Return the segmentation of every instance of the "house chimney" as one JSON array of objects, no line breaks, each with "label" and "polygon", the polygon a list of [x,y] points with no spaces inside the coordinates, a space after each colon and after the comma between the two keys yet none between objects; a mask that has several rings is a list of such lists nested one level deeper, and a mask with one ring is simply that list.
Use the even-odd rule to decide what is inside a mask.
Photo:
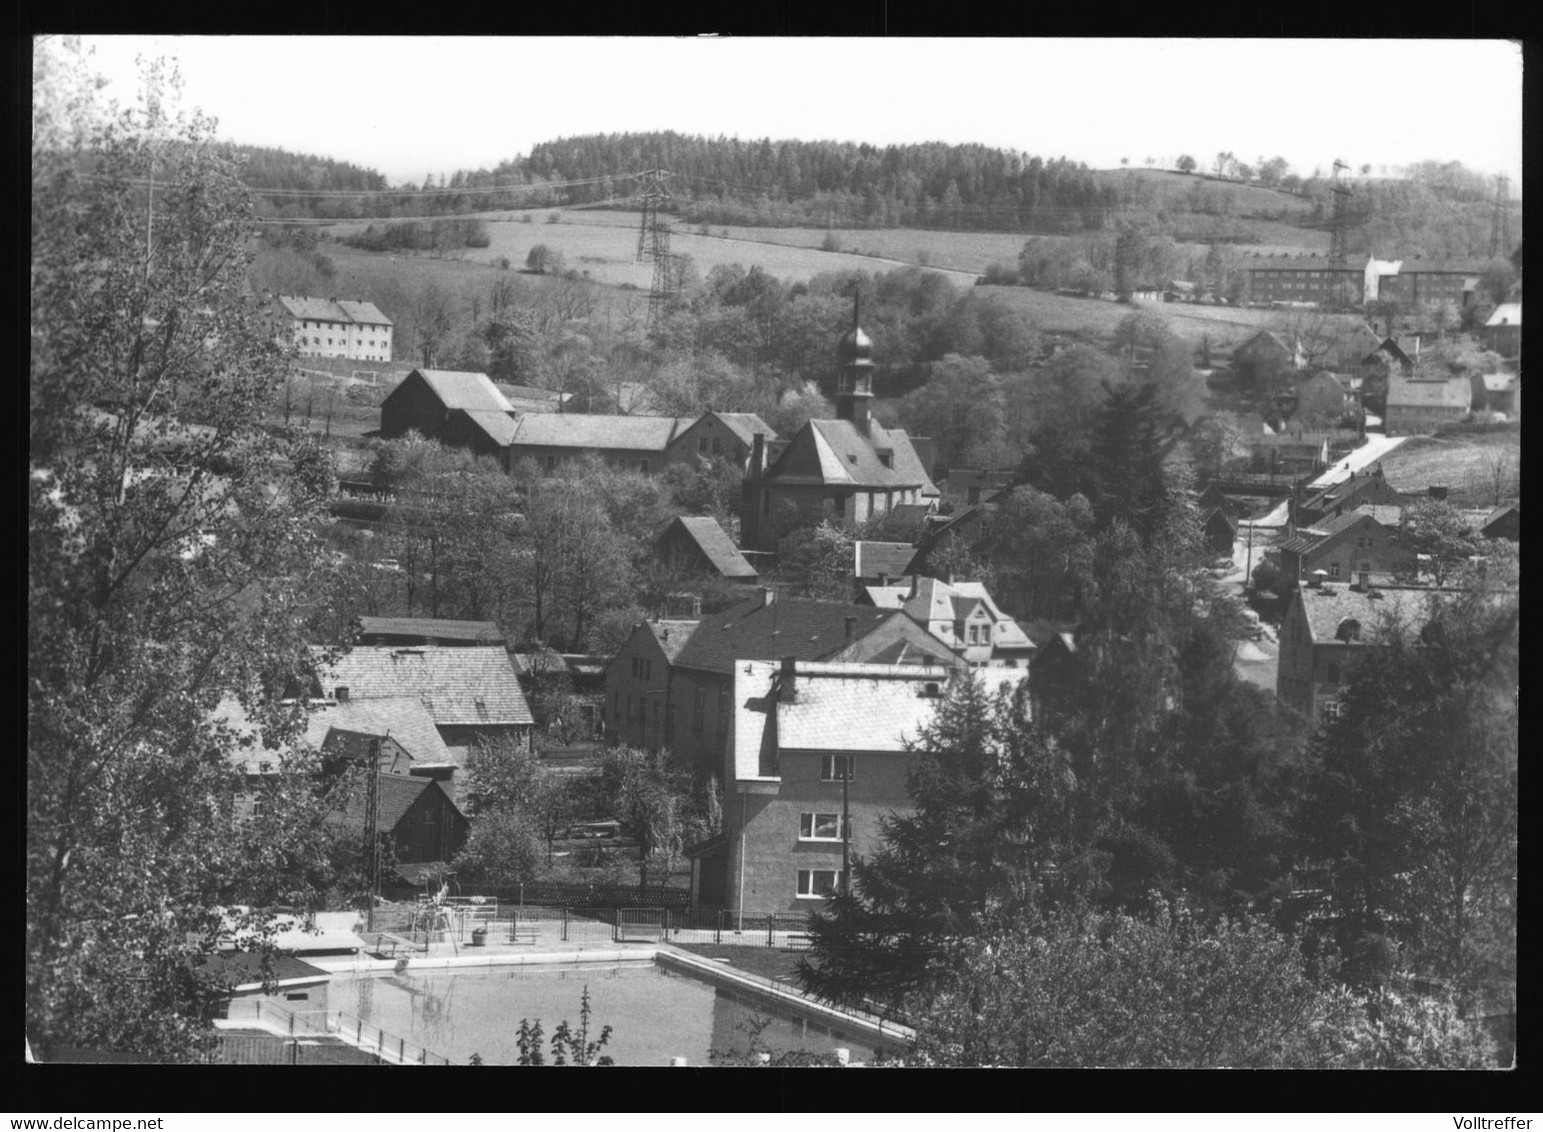
[{"label": "house chimney", "polygon": [[878,573],[878,585],[881,587],[887,587],[889,583],[889,575],[885,572],[882,571]]},{"label": "house chimney", "polygon": [[856,617],[850,615],[845,617],[845,636],[846,640],[851,641],[854,636],[856,621]]},{"label": "house chimney", "polygon": [[346,686],[336,686],[334,693],[334,698],[337,703],[341,704],[349,702],[349,688]]},{"label": "house chimney", "polygon": [[779,691],[781,701],[787,703],[797,702],[796,662],[796,657],[786,656],[781,659]]},{"label": "house chimney", "polygon": [[913,599],[917,596],[919,585],[919,575],[914,573],[911,576],[911,585],[907,600]]},{"label": "house chimney", "polygon": [[1428,497],[1433,500],[1443,501],[1447,499],[1449,489],[1447,485],[1428,485]]}]

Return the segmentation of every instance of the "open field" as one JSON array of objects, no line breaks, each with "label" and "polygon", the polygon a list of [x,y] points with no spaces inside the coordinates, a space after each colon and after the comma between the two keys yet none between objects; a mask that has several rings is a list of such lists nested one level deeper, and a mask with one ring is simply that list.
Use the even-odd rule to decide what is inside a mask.
[{"label": "open field", "polygon": [[[1022,287],[983,286],[976,290],[1027,312],[1041,330],[1085,336],[1107,336],[1133,310],[1155,313],[1164,319],[1176,335],[1194,341],[1208,335],[1213,349],[1220,352],[1240,343],[1258,329],[1273,326],[1282,317],[1278,311],[1183,303],[1139,302],[1128,305],[1106,300],[1068,296]],[[1346,315],[1346,321],[1354,321],[1354,316]]]},{"label": "open field", "polygon": [[1518,424],[1486,431],[1410,438],[1382,460],[1383,471],[1390,485],[1401,492],[1422,493],[1431,485],[1446,485],[1450,490],[1449,501],[1460,507],[1488,507],[1496,505],[1495,482],[1498,467],[1501,499],[1517,497],[1520,484],[1520,429]]},{"label": "open field", "polygon": [[[527,224],[514,219],[519,213],[502,212],[478,215],[487,223],[492,242],[487,249],[467,249],[462,259],[435,263],[460,263],[496,272],[496,261],[507,257],[516,268],[522,267],[532,246],[543,243],[563,256],[565,267],[582,272],[595,282],[616,286],[629,284],[645,292],[652,284],[653,264],[636,262],[638,214],[579,211],[561,214],[560,223],[546,223],[545,216],[557,210],[536,210],[537,221]],[[904,254],[869,237],[898,234],[862,231],[852,233],[854,241],[842,239],[843,247],[857,247],[881,257],[893,251],[892,259],[821,251],[818,246],[825,234],[816,230],[738,229],[740,233],[796,232],[801,239],[796,243],[702,234],[678,227],[671,236],[671,252],[690,256],[703,275],[719,264],[757,265],[786,282],[805,281],[819,273],[848,270],[880,272],[915,262],[916,240],[910,238]],[[960,286],[974,285],[975,270],[942,271]],[[326,231],[340,237],[363,229],[362,223],[331,225]],[[336,259],[346,248],[328,245],[327,252]],[[426,258],[398,255],[397,262]],[[898,232],[907,238],[933,234]],[[1022,244],[1018,239],[1010,253],[1013,258]],[[357,253],[385,258],[385,253]]]}]

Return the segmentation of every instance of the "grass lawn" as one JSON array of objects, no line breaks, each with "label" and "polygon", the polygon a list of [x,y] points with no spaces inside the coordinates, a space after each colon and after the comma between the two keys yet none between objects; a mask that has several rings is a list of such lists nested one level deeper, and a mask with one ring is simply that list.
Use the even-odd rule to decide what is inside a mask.
[{"label": "grass lawn", "polygon": [[1423,494],[1430,485],[1446,485],[1449,489],[1449,501],[1460,507],[1477,508],[1495,506],[1495,469],[1501,467],[1501,498],[1515,497],[1520,491],[1520,428],[1515,425],[1490,431],[1410,438],[1383,458],[1382,467],[1389,484],[1399,491]]},{"label": "grass lawn", "polygon": [[671,945],[709,959],[726,958],[730,961],[727,965],[745,973],[773,979],[794,975],[800,958],[805,953],[801,951],[791,951],[768,947],[720,946],[709,944],[690,944],[680,943]]}]

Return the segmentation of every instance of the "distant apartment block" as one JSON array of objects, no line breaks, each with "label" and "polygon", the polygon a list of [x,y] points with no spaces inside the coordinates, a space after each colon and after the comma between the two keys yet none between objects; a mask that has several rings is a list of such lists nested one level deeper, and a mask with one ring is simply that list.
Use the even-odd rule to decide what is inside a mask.
[{"label": "distant apartment block", "polygon": [[332,298],[323,299],[304,296],[277,296],[277,302],[288,320],[288,337],[302,357],[331,357],[373,361],[391,361],[393,347],[393,322],[370,302]]}]

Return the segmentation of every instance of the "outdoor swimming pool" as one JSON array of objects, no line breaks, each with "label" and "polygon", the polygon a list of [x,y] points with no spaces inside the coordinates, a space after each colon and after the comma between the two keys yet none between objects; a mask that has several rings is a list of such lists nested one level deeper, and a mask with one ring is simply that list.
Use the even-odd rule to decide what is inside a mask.
[{"label": "outdoor swimming pool", "polygon": [[592,1008],[591,1041],[606,1024],[614,1031],[605,1051],[621,1066],[668,1066],[672,1057],[685,1057],[689,1066],[707,1066],[710,1051],[746,1050],[751,1039],[746,1030],[752,1019],[772,1019],[761,1033],[761,1048],[777,1053],[794,1050],[824,1052],[847,1047],[854,1061],[872,1061],[872,1041],[840,1033],[820,1021],[796,1017],[790,1010],[641,961],[612,964],[533,965],[468,969],[434,969],[334,978],[329,989],[329,1005],[462,1064],[478,1052],[486,1064],[514,1064],[518,1058],[516,1039],[520,1019],[540,1020],[548,1043],[558,1023],[564,1020],[578,1028],[581,993],[587,984]]}]

